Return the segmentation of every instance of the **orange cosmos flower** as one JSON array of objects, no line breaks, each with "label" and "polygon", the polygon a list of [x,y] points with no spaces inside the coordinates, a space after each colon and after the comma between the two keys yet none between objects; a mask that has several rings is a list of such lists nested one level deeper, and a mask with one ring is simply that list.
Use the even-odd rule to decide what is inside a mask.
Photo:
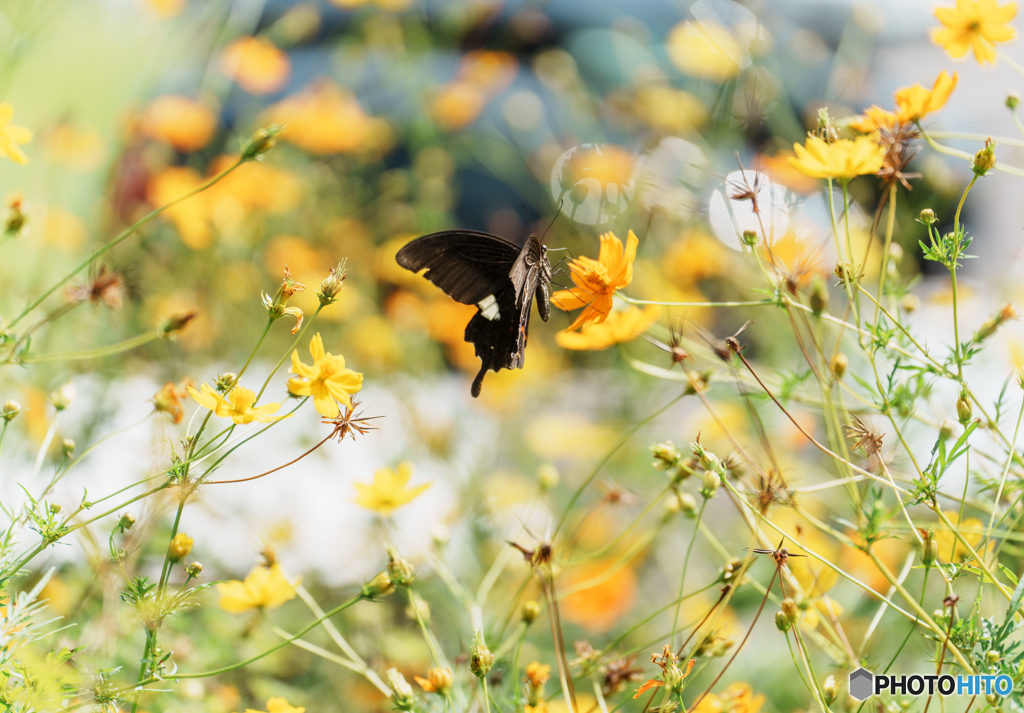
[{"label": "orange cosmos flower", "polygon": [[635,339],[657,320],[660,314],[660,308],[656,305],[649,305],[643,310],[631,305],[626,310],[614,310],[604,322],[588,325],[577,332],[567,331],[556,333],[555,342],[563,348],[573,350],[603,350],[613,345]]},{"label": "orange cosmos flower", "polygon": [[186,152],[196,151],[206,146],[214,136],[218,122],[216,113],[209,107],[194,99],[181,95],[166,95],[156,98],[143,112],[141,118],[141,128],[143,133],[151,138],[168,143],[179,151]]},{"label": "orange cosmos flower", "polygon": [[351,153],[383,153],[391,143],[391,129],[385,120],[367,115],[353,95],[329,81],[321,81],[295,95],[289,97],[271,107],[266,118],[267,122],[282,124],[286,127],[279,136],[304,150],[316,154]]},{"label": "orange cosmos flower", "polygon": [[243,37],[233,42],[225,49],[221,61],[222,71],[250,93],[258,95],[269,94],[279,91],[286,85],[291,73],[291,67],[288,55],[267,39],[254,37]]},{"label": "orange cosmos flower", "polygon": [[584,256],[573,260],[570,267],[571,277],[576,286],[568,290],[556,291],[552,297],[552,302],[561,309],[568,311],[584,308],[580,314],[566,331],[571,331],[596,322],[604,322],[611,311],[615,291],[630,284],[633,274],[633,266],[639,241],[631,229],[628,234],[626,248],[613,233],[609,232],[600,237],[600,248],[598,261]]},{"label": "orange cosmos flower", "polygon": [[896,118],[902,123],[919,121],[927,115],[939,110],[945,105],[956,86],[958,79],[957,72],[951,76],[944,70],[936,80],[930,91],[919,84],[899,89],[895,94]]},{"label": "orange cosmos flower", "polygon": [[952,58],[963,58],[972,49],[976,58],[982,64],[995,64],[997,55],[994,44],[1009,42],[1016,38],[1016,30],[1010,23],[1017,14],[1017,4],[1013,2],[1001,6],[994,0],[957,0],[955,8],[938,7],[933,11],[943,27],[931,29],[932,42],[943,47]]}]

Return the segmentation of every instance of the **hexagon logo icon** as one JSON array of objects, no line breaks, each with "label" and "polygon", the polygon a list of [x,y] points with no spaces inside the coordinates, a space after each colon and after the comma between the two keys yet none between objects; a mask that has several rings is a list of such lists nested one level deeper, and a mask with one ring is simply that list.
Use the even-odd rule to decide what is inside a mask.
[{"label": "hexagon logo icon", "polygon": [[864,701],[872,695],[873,691],[873,674],[864,668],[859,668],[849,675],[849,694],[859,701]]}]

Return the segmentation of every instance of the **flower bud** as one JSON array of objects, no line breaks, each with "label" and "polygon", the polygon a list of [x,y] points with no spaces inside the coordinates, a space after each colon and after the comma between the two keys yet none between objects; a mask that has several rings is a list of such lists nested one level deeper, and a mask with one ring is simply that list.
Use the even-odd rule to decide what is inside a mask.
[{"label": "flower bud", "polygon": [[666,442],[654,445],[650,449],[654,455],[653,467],[658,470],[667,470],[675,466],[681,456],[671,440]]},{"label": "flower bud", "polygon": [[241,155],[242,161],[250,161],[265,153],[275,146],[276,142],[276,137],[285,127],[279,124],[275,124],[268,127],[259,129],[251,135],[249,139],[243,144]]},{"label": "flower bud", "polygon": [[986,662],[990,667],[994,666],[1000,662],[1002,658],[1001,652],[994,650],[989,650],[986,654]]},{"label": "flower bud", "polygon": [[840,690],[840,685],[833,675],[829,675],[825,680],[822,686],[822,693],[823,693],[826,705],[830,706],[837,700]]},{"label": "flower bud", "polygon": [[918,221],[926,225],[931,225],[939,221],[938,220],[933,210],[929,208],[926,208],[921,211]]},{"label": "flower bud", "polygon": [[50,503],[48,507],[49,512],[55,515],[60,513],[63,507],[58,503]]},{"label": "flower bud", "polygon": [[426,624],[429,624],[431,615],[431,608],[429,603],[414,592],[410,592],[410,604],[403,610],[408,618],[414,621],[422,621]]},{"label": "flower bud", "polygon": [[76,390],[72,382],[67,382],[57,390],[51,393],[50,398],[51,402],[57,411],[63,411],[70,407],[76,394]]},{"label": "flower bud", "polygon": [[221,393],[225,393],[229,392],[233,389],[237,382],[238,376],[233,372],[224,372],[224,373],[217,375],[214,381],[215,390]]},{"label": "flower bud", "polygon": [[123,513],[118,523],[118,527],[123,530],[128,530],[135,524],[136,520],[135,516],[131,513]]},{"label": "flower bud", "polygon": [[981,342],[994,334],[1001,325],[1007,321],[1012,320],[1016,320],[1018,316],[1014,308],[1011,304],[1006,304],[999,312],[984,323],[976,332],[973,338],[974,342]]},{"label": "flower bud", "polygon": [[819,315],[827,309],[829,301],[829,297],[826,285],[820,277],[816,277],[812,283],[809,299],[810,306],[815,315]]},{"label": "flower bud", "polygon": [[940,426],[939,437],[942,440],[947,440],[955,433],[957,426],[956,422],[950,419],[945,419]]},{"label": "flower bud", "polygon": [[203,565],[199,562],[194,562],[188,565],[187,565],[185,569],[188,576],[192,578],[199,578],[201,575],[203,569]]},{"label": "flower bud", "polygon": [[964,391],[962,391],[956,403],[956,407],[958,418],[961,424],[966,426],[967,423],[971,420],[973,412],[971,401],[969,399],[969,395]]},{"label": "flower bud", "polygon": [[345,269],[346,261],[344,260],[339,263],[337,267],[331,269],[329,276],[322,281],[320,287],[320,291],[316,293],[322,306],[325,307],[330,305],[337,301],[337,294],[343,289],[346,276],[346,271]]},{"label": "flower bud", "polygon": [[744,230],[742,236],[742,242],[749,247],[753,247],[757,245],[759,241],[759,237],[756,231],[752,230]]},{"label": "flower bud", "polygon": [[927,567],[931,567],[936,561],[938,557],[938,543],[932,531],[927,531],[922,534],[922,544],[921,559],[923,564]]},{"label": "flower bud", "polygon": [[889,255],[891,259],[898,262],[903,258],[904,252],[903,247],[899,244],[894,242],[889,245]]},{"label": "flower bud", "polygon": [[1005,103],[1008,108],[1012,110],[1017,108],[1020,103],[1020,95],[1016,90],[1012,90],[1008,92],[1005,101]]},{"label": "flower bud", "polygon": [[19,190],[8,195],[6,200],[8,209],[6,218],[4,222],[4,235],[12,237],[17,237],[25,227],[28,221],[28,217],[25,212],[24,194]]},{"label": "flower bud", "polygon": [[393,693],[391,699],[397,709],[403,711],[412,711],[415,704],[415,695],[411,686],[402,674],[395,668],[390,668],[385,673],[386,680]]},{"label": "flower bud", "polygon": [[731,583],[742,568],[742,561],[738,558],[731,558],[723,567],[721,575],[722,582]]},{"label": "flower bud", "polygon": [[863,273],[859,271],[856,266],[849,262],[838,261],[832,273],[838,278],[840,284],[854,284],[863,277]]},{"label": "flower bud", "polygon": [[392,582],[397,586],[407,587],[411,585],[415,578],[416,574],[415,568],[406,560],[400,555],[395,545],[391,541],[386,541],[385,546],[389,559],[387,570]]},{"label": "flower bud", "polygon": [[560,484],[560,475],[558,469],[552,464],[546,463],[541,465],[537,468],[536,475],[540,488],[546,491],[552,490]]},{"label": "flower bud", "polygon": [[784,632],[788,632],[792,627],[792,623],[788,617],[781,610],[775,613],[775,622],[779,631]]},{"label": "flower bud", "polygon": [[18,416],[22,408],[21,404],[15,400],[11,399],[4,402],[0,411],[0,418],[8,422],[9,422]]},{"label": "flower bud", "polygon": [[168,556],[171,561],[178,561],[184,558],[191,552],[193,545],[193,539],[183,532],[179,532],[171,539],[168,549]]},{"label": "flower bud", "polygon": [[787,597],[781,601],[781,612],[788,618],[791,623],[795,623],[799,617],[799,608],[793,597]]},{"label": "flower bud", "polygon": [[937,622],[944,622],[946,618],[946,612],[942,609],[935,609],[932,613],[932,619]]},{"label": "flower bud", "polygon": [[835,354],[831,362],[831,369],[836,378],[841,380],[847,371],[849,362],[848,357],[840,352]]},{"label": "flower bud", "polygon": [[521,619],[528,624],[532,624],[540,615],[541,611],[539,603],[535,600],[528,600],[522,604],[520,612]]},{"label": "flower bud", "polygon": [[476,677],[481,678],[485,676],[490,670],[493,665],[494,659],[494,655],[483,642],[479,635],[471,650],[470,661],[470,670]]},{"label": "flower bud", "polygon": [[451,531],[444,523],[436,523],[431,529],[431,538],[436,548],[441,549],[451,540]]},{"label": "flower bud", "polygon": [[374,599],[392,594],[396,590],[387,571],[382,571],[369,581],[364,583],[362,591],[362,596],[367,599]]},{"label": "flower bud", "polygon": [[721,483],[721,479],[719,475],[716,471],[710,470],[704,474],[702,487],[700,491],[701,495],[706,499],[713,498]]},{"label": "flower bud", "polygon": [[921,301],[919,297],[915,295],[908,295],[903,296],[901,300],[900,305],[907,314],[911,314],[917,310],[920,307]]},{"label": "flower bud", "polygon": [[986,175],[995,165],[997,161],[994,152],[995,142],[990,138],[986,139],[984,147],[977,152],[971,161],[971,167],[976,176],[981,177]]},{"label": "flower bud", "polygon": [[680,511],[687,517],[694,518],[698,510],[698,506],[694,496],[688,493],[680,493],[676,499],[678,503]]},{"label": "flower bud", "polygon": [[61,443],[61,448],[63,455],[67,458],[73,457],[76,445],[74,440],[69,438],[64,438]]},{"label": "flower bud", "polygon": [[428,670],[427,675],[427,680],[434,691],[443,696],[447,695],[450,691],[453,685],[453,675],[449,668],[435,667]]}]

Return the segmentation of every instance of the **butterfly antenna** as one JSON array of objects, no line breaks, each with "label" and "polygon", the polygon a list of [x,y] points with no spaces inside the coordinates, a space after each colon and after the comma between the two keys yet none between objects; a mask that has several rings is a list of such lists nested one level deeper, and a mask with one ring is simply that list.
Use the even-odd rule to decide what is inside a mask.
[{"label": "butterfly antenna", "polygon": [[553,226],[558,217],[561,213],[564,201],[564,197],[560,199],[557,212],[556,213],[549,225],[545,230],[541,237],[542,244],[547,234]]}]

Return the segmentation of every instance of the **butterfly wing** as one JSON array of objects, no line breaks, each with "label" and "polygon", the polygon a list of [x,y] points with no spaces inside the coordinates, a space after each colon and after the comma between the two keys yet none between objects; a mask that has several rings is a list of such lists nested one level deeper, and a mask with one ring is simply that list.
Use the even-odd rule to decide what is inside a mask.
[{"label": "butterfly wing", "polygon": [[423,275],[455,300],[464,304],[476,305],[512,286],[509,275],[521,252],[518,246],[497,236],[475,231],[452,230],[440,232],[417,238],[401,248],[396,255],[397,264],[413,272],[426,271]]}]

